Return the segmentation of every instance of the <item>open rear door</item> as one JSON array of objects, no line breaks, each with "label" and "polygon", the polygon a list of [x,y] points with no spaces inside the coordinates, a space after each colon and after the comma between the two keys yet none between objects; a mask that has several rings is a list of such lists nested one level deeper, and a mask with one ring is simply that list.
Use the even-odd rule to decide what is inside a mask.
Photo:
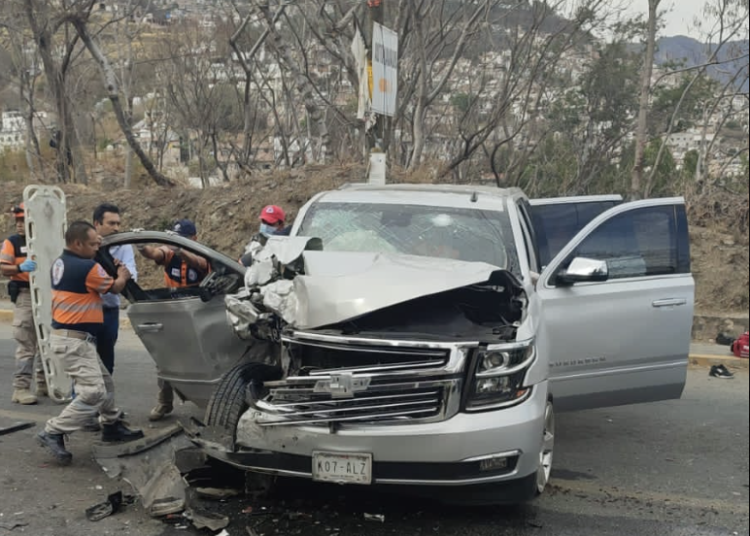
[{"label": "open rear door", "polygon": [[550,381],[556,407],[563,409],[580,409],[636,403],[681,397],[685,382],[691,333],[694,297],[694,284],[690,269],[689,241],[684,201],[679,198],[640,201],[619,205],[598,216],[573,238],[548,265],[541,275],[537,288],[542,304],[539,346],[550,358]]},{"label": "open rear door", "polygon": [[58,361],[50,350],[50,338],[52,318],[51,304],[52,294],[50,272],[53,261],[62,254],[65,245],[64,238],[66,227],[66,209],[65,194],[60,188],[52,186],[30,185],[24,189],[24,204],[26,212],[25,222],[28,252],[29,257],[37,263],[38,269],[30,274],[30,285],[34,318],[38,341],[38,350],[41,356],[50,398],[59,403],[70,401],[72,389],[72,381],[65,371],[63,364]]}]

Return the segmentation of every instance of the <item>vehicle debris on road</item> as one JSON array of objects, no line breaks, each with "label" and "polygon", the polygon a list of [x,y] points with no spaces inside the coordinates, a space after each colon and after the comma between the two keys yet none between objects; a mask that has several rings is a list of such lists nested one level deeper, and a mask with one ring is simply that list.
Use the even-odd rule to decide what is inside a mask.
[{"label": "vehicle debris on road", "polygon": [[124,506],[131,505],[136,502],[136,498],[131,495],[124,495],[121,490],[109,495],[106,500],[91,507],[86,509],[85,513],[88,520],[94,522],[99,521],[116,513]]},{"label": "vehicle debris on road", "polygon": [[0,436],[5,435],[30,428],[35,426],[37,423],[30,421],[20,421],[5,427],[0,427]]},{"label": "vehicle debris on road", "polygon": [[196,529],[208,528],[213,531],[216,531],[225,528],[229,523],[229,518],[226,516],[194,507],[185,511],[184,517],[192,522]]},{"label": "vehicle debris on road", "polygon": [[364,519],[370,521],[374,521],[383,523],[385,520],[385,516],[381,514],[375,514],[365,513],[364,515]]},{"label": "vehicle debris on road", "polygon": [[186,502],[185,483],[175,463],[175,453],[185,449],[193,448],[193,443],[183,434],[180,426],[173,426],[154,436],[123,445],[98,445],[93,448],[94,458],[106,473],[112,478],[120,477],[131,485],[140,497],[144,509],[153,517],[161,517],[168,514],[182,512],[185,508]]}]

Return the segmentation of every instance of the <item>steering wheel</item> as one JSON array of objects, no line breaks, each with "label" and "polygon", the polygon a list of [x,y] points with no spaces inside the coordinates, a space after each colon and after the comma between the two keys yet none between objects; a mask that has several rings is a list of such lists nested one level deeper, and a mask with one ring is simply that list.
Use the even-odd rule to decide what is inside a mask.
[{"label": "steering wheel", "polygon": [[219,295],[224,295],[236,291],[242,281],[240,275],[229,271],[221,267],[209,273],[199,284],[199,296],[203,302],[207,302]]}]

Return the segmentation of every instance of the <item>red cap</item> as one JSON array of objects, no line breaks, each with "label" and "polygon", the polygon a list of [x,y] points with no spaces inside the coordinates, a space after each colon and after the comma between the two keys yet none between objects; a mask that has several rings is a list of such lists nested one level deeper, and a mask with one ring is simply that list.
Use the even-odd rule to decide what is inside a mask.
[{"label": "red cap", "polygon": [[11,211],[14,215],[16,219],[20,219],[25,218],[25,210],[24,203],[20,203],[20,205],[14,206],[11,210]]},{"label": "red cap", "polygon": [[280,222],[284,223],[285,219],[285,214],[283,210],[279,206],[273,205],[268,205],[263,208],[260,215],[260,220],[269,224],[274,225]]}]

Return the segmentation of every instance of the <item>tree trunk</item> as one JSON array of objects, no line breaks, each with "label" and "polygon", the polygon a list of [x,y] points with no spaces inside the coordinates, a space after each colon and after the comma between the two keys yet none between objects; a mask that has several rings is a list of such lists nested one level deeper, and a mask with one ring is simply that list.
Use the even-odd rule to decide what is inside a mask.
[{"label": "tree trunk", "polygon": [[420,97],[417,101],[417,105],[414,112],[413,127],[413,150],[410,158],[409,159],[409,169],[415,169],[420,165],[424,148],[425,140],[425,115],[426,109],[424,103],[424,99]]},{"label": "tree trunk", "polygon": [[106,57],[93,40],[89,34],[85,22],[76,18],[72,23],[85,46],[97,63],[105,82],[105,86],[119,125],[130,147],[136,154],[151,178],[160,186],[175,186],[174,181],[160,173],[155,167],[153,163],[135,138],[120,99],[118,83],[114,71]]},{"label": "tree trunk", "polygon": [[645,151],[648,136],[647,129],[647,119],[651,86],[651,80],[655,49],[657,22],[657,10],[660,0],[648,0],[648,14],[646,44],[646,52],[642,71],[639,110],[635,139],[635,147],[634,164],[632,172],[630,194],[632,199],[640,199],[642,195],[642,182],[644,167]]},{"label": "tree trunk", "polygon": [[[72,182],[71,167],[74,154],[73,148],[76,144],[75,131],[72,127],[71,103],[66,93],[65,82],[65,75],[55,62],[49,45],[52,36],[46,32],[37,37],[40,43],[39,50],[50,92],[53,96],[58,118],[58,129],[60,136],[56,141],[58,181],[64,183]],[[86,183],[86,176],[84,172],[78,179],[81,183]]]},{"label": "tree trunk", "polygon": [[211,137],[212,148],[215,156],[217,166],[220,170],[223,178],[223,182],[230,183],[230,178],[227,170],[228,166],[228,162],[222,162],[219,156],[219,152],[218,141],[216,132],[212,132]]},{"label": "tree trunk", "polygon": [[302,98],[305,107],[311,119],[318,127],[318,139],[323,151],[323,162],[330,162],[333,158],[330,136],[323,111],[315,100],[316,88],[307,76],[298,66],[299,62],[293,57],[283,36],[275,29],[275,18],[271,16],[268,4],[258,6],[264,17],[271,40],[270,44],[279,59],[292,74],[296,88]]},{"label": "tree trunk", "polygon": [[28,97],[24,99],[26,85],[29,81],[23,74],[20,78],[21,81],[20,90],[21,101],[26,100],[27,108],[24,117],[27,132],[25,149],[27,165],[29,169],[31,177],[37,180],[44,180],[44,168],[38,138],[34,129],[33,121],[35,112],[33,96],[34,88],[33,82],[28,85]]}]

